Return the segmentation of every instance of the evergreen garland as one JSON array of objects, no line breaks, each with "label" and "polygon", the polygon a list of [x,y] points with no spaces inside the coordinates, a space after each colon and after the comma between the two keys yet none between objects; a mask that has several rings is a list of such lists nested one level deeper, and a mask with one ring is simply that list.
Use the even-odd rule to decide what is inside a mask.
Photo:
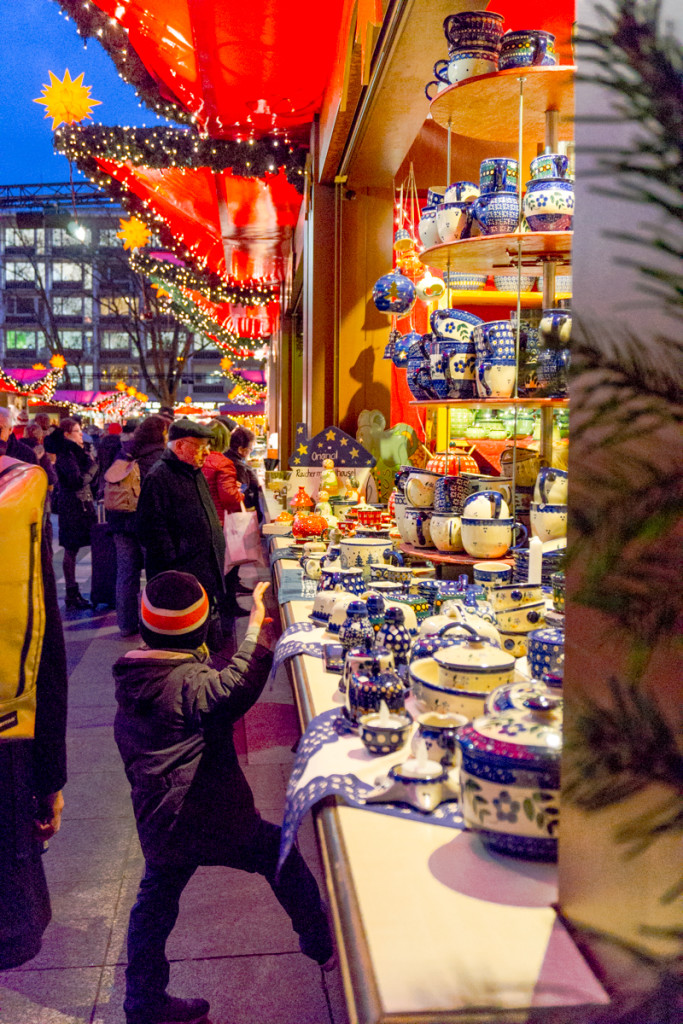
[{"label": "evergreen garland", "polygon": [[198,292],[211,301],[219,304],[228,303],[247,306],[255,306],[279,301],[280,284],[261,280],[241,281],[233,280],[226,282],[217,275],[208,272],[200,273],[193,267],[172,262],[152,252],[138,249],[130,253],[129,260],[132,270],[145,276],[154,277],[157,283],[164,287],[175,286],[189,289]]},{"label": "evergreen garland", "polygon": [[159,126],[152,128],[133,128],[95,124],[91,125],[62,125],[55,131],[53,143],[55,149],[83,169],[97,159],[113,160],[118,163],[129,162],[133,165],[159,169],[174,167],[192,169],[206,167],[216,171],[231,170],[237,176],[266,178],[283,168],[288,182],[302,195],[304,188],[304,170],[308,150],[274,137],[237,141],[202,138],[194,129]]}]

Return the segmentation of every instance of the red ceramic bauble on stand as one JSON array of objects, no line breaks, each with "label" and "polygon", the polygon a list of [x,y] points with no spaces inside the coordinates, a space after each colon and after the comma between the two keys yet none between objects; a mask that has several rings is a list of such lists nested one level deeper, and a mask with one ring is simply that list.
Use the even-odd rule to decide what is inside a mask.
[{"label": "red ceramic bauble on stand", "polygon": [[427,463],[426,468],[431,471],[445,475],[457,476],[461,473],[479,473],[479,468],[475,460],[470,453],[455,449],[450,449],[449,452],[438,452]]}]

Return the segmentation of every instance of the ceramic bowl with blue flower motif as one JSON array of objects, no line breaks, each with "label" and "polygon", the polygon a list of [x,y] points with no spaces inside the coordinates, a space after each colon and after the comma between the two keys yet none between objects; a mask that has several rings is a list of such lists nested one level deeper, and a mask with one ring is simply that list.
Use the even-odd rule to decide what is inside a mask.
[{"label": "ceramic bowl with blue flower motif", "polygon": [[525,698],[522,709],[513,707],[479,717],[458,731],[457,739],[462,755],[460,771],[461,809],[467,826],[479,833],[486,846],[498,852],[530,859],[551,861],[556,859],[560,812],[559,798],[562,739],[561,699],[551,694],[531,693]]}]

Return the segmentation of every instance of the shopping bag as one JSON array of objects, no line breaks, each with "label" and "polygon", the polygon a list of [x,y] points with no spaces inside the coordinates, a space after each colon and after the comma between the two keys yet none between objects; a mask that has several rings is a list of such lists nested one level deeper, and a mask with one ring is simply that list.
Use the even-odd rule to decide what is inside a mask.
[{"label": "shopping bag", "polygon": [[248,563],[265,564],[256,510],[246,510],[242,503],[242,512],[226,514],[224,518],[224,533],[226,545],[224,572],[228,572],[232,567]]}]

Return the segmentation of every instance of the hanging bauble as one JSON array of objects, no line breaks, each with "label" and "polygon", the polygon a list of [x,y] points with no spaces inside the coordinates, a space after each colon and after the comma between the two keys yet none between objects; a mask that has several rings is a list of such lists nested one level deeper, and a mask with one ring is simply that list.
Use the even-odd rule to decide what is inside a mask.
[{"label": "hanging bauble", "polygon": [[396,252],[405,252],[414,249],[415,243],[410,233],[407,229],[403,228],[396,231],[394,237],[394,242],[393,247]]},{"label": "hanging bauble", "polygon": [[427,303],[434,301],[441,297],[445,291],[445,284],[443,280],[436,277],[428,270],[415,284],[416,293],[418,298]]},{"label": "hanging bauble", "polygon": [[379,311],[396,315],[403,315],[411,310],[415,301],[415,288],[412,282],[402,274],[396,271],[392,271],[378,279],[373,288],[373,299]]},{"label": "hanging bauble", "polygon": [[407,367],[408,355],[408,351],[411,345],[421,341],[421,335],[414,331],[411,331],[403,336],[399,335],[394,341],[392,357],[395,366],[405,368]]}]

